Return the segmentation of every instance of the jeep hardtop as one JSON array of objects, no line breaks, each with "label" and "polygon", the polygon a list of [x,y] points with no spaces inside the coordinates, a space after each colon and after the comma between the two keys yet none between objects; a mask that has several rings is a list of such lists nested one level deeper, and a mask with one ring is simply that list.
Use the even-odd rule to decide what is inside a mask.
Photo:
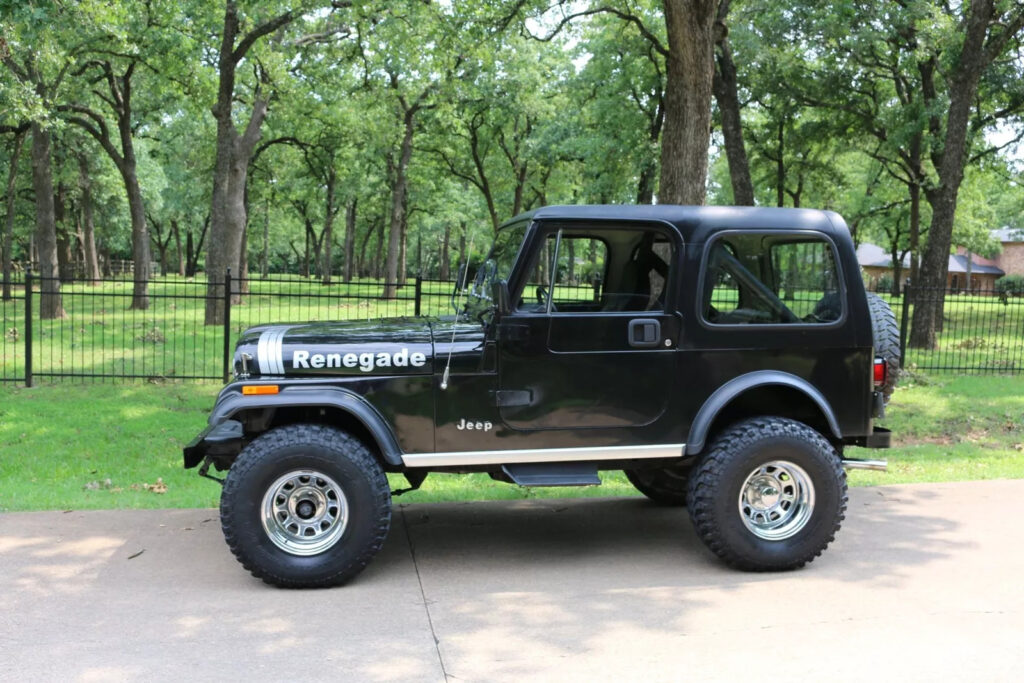
[{"label": "jeep hardtop", "polygon": [[417,489],[429,473],[487,472],[495,479],[524,486],[598,486],[601,470],[623,470],[637,489],[659,504],[687,505],[699,538],[729,565],[749,571],[799,568],[824,551],[839,527],[848,501],[844,467],[884,469],[884,462],[843,458],[846,446],[888,448],[889,432],[876,426],[895,381],[899,358],[895,319],[884,301],[865,292],[851,236],[840,215],[814,209],[653,206],[549,206],[516,217],[500,226],[486,259],[476,268],[461,268],[450,317],[262,325],[246,330],[236,342],[233,381],[221,391],[205,429],[183,450],[186,468],[225,470],[220,511],[226,542],[243,565],[263,581],[282,586],[338,585],[359,572],[380,548],[389,530],[392,494],[386,473],[400,473]]}]

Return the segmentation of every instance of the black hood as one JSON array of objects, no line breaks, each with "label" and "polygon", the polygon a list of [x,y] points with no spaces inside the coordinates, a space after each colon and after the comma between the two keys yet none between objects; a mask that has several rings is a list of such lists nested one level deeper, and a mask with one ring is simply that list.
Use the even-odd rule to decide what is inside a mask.
[{"label": "black hood", "polygon": [[432,374],[434,370],[434,348],[431,323],[421,318],[396,318],[371,321],[322,322],[266,325],[250,328],[241,335],[236,344],[234,365],[235,373],[256,376],[413,375]]}]

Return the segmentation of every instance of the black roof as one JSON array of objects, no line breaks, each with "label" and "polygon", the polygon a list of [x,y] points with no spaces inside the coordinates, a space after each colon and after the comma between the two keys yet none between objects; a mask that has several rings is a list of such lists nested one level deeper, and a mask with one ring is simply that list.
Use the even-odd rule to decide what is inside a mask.
[{"label": "black roof", "polygon": [[831,211],[795,208],[666,205],[562,205],[542,207],[516,216],[503,225],[529,220],[599,221],[604,220],[627,221],[655,221],[674,225],[687,241],[701,241],[711,232],[728,229],[809,229],[833,233],[839,231],[848,234],[845,223],[839,215]]}]

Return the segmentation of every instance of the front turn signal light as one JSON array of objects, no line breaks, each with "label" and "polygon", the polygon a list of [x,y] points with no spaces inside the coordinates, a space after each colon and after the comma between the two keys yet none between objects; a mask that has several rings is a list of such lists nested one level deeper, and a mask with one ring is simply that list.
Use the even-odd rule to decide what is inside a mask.
[{"label": "front turn signal light", "polygon": [[242,394],[247,396],[258,395],[274,395],[279,393],[279,385],[246,385],[242,387]]}]

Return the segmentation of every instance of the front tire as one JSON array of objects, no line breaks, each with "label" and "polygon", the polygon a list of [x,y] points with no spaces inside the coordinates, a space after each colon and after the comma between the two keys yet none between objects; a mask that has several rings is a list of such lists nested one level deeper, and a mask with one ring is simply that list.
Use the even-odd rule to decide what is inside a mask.
[{"label": "front tire", "polygon": [[322,425],[291,425],[269,431],[246,446],[229,471],[222,491],[220,508],[222,528],[230,550],[248,571],[268,584],[284,587],[323,587],[341,584],[360,572],[381,548],[390,527],[391,509],[390,486],[380,465],[363,442],[342,431]]},{"label": "front tire", "polygon": [[784,418],[764,417],[741,422],[722,432],[715,440],[694,471],[688,492],[689,508],[695,531],[708,548],[731,566],[746,571],[779,571],[799,568],[820,555],[833,539],[844,517],[847,500],[846,477],[836,450],[817,432],[804,424]]}]

